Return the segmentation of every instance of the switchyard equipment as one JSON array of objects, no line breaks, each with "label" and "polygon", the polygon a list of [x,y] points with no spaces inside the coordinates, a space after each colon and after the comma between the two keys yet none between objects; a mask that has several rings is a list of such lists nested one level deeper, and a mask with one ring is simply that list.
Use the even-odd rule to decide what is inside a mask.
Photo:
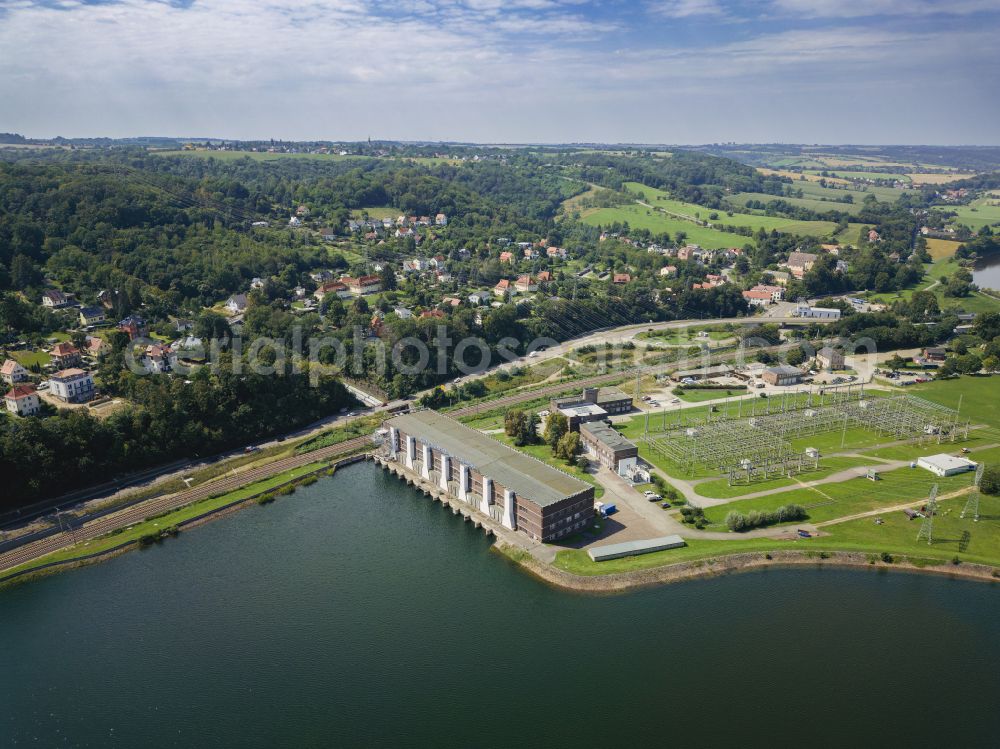
[{"label": "switchyard equipment", "polygon": [[729,477],[730,485],[744,478],[749,482],[756,477],[768,478],[773,475],[791,475],[807,467],[818,468],[818,451],[798,451],[791,446],[793,440],[825,433],[841,432],[843,447],[848,428],[862,428],[890,440],[909,440],[920,444],[950,442],[967,439],[970,423],[959,419],[958,412],[918,397],[904,394],[883,396],[864,392],[864,385],[852,385],[785,394],[782,398],[739,400],[734,409],[728,402],[719,413],[708,412],[703,418],[687,418],[678,410],[673,419],[647,418],[645,431],[641,439],[652,452],[670,459],[689,475],[698,468],[716,471]]}]

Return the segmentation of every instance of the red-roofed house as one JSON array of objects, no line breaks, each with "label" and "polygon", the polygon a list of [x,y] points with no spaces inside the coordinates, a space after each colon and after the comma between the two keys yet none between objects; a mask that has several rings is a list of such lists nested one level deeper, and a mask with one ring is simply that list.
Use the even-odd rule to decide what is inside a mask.
[{"label": "red-roofed house", "polygon": [[347,285],[338,281],[322,283],[314,292],[314,296],[317,300],[321,300],[331,293],[338,298],[346,298],[351,295]]},{"label": "red-roofed house", "polygon": [[23,384],[19,384],[14,386],[4,397],[6,407],[9,412],[17,414],[19,416],[28,416],[39,412],[40,408],[40,400],[33,385]]},{"label": "red-roofed house", "polygon": [[613,276],[613,284],[627,284],[631,282],[631,278],[630,274],[626,273],[615,273]]},{"label": "red-roofed house", "polygon": [[552,282],[552,273],[546,270],[539,272],[537,278],[538,282]]},{"label": "red-roofed house", "polygon": [[563,248],[553,246],[547,248],[546,251],[547,256],[550,258],[566,259],[567,255],[567,251]]},{"label": "red-roofed house", "polygon": [[527,293],[537,291],[537,282],[532,276],[524,274],[518,277],[515,283],[515,287],[518,292]]},{"label": "red-roofed house", "polygon": [[495,286],[493,290],[494,296],[503,297],[509,293],[512,294],[516,293],[516,292],[512,285],[510,280],[506,279],[501,279]]},{"label": "red-roofed house", "polygon": [[377,275],[368,275],[357,278],[347,276],[340,278],[341,283],[345,284],[349,292],[354,295],[363,295],[377,292],[381,290],[381,278]]},{"label": "red-roofed house", "polygon": [[513,253],[509,251],[505,251],[500,253],[499,259],[501,263],[513,263],[514,259]]},{"label": "red-roofed house", "polygon": [[70,343],[66,342],[62,342],[55,345],[51,351],[51,356],[54,363],[58,369],[67,369],[79,365],[82,360],[80,351]]}]

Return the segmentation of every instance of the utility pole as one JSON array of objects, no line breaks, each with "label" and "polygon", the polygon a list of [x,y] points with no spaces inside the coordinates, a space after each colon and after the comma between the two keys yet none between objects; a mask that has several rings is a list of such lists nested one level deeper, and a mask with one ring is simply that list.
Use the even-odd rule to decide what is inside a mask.
[{"label": "utility pole", "polygon": [[984,470],[984,464],[980,463],[977,468],[973,484],[973,489],[959,518],[963,519],[968,515],[972,515],[974,523],[979,521],[979,486]]},{"label": "utility pole", "polygon": [[925,507],[925,516],[922,523],[917,538],[917,542],[926,537],[928,545],[932,545],[933,529],[933,518],[937,510],[937,504],[936,499],[938,492],[938,485],[934,484],[931,489],[928,501]]}]

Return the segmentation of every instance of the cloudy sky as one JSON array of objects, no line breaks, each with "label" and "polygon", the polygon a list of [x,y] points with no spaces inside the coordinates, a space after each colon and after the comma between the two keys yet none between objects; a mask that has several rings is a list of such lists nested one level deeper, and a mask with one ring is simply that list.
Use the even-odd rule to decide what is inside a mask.
[{"label": "cloudy sky", "polygon": [[1000,0],[293,0],[0,0],[0,129],[36,137],[158,135],[306,139],[416,139],[494,142],[759,142],[1000,144]]}]

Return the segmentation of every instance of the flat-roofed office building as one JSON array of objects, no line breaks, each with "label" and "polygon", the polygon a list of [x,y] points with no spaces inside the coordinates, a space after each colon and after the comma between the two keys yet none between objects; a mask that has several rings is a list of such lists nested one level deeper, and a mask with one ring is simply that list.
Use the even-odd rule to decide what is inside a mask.
[{"label": "flat-roofed office building", "polygon": [[553,541],[581,531],[592,521],[594,513],[594,487],[436,411],[423,410],[385,420],[389,460],[460,500],[468,503],[509,529],[521,531],[537,541]]}]

